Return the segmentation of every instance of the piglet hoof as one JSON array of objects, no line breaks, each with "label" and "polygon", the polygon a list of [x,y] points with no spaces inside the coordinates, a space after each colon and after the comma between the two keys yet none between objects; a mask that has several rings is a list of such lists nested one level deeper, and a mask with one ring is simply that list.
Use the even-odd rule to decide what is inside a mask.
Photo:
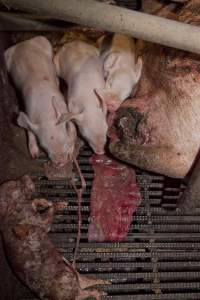
[{"label": "piglet hoof", "polygon": [[40,153],[38,150],[37,152],[32,149],[30,150],[31,156],[33,159],[37,159],[40,155]]},{"label": "piglet hoof", "polygon": [[53,204],[49,201],[45,199],[41,198],[37,199],[34,199],[32,202],[32,206],[35,212],[37,212],[43,210],[49,209],[52,205]]},{"label": "piglet hoof", "polygon": [[27,196],[31,196],[31,194],[35,192],[35,185],[30,176],[28,175],[24,175],[21,179],[22,184],[23,182],[24,187],[24,191],[26,195]]},{"label": "piglet hoof", "polygon": [[53,220],[54,213],[55,213],[53,204],[47,200],[42,198],[40,199],[35,199],[32,201],[32,205],[33,209],[37,215],[37,213],[39,213],[41,218],[41,220],[43,224],[44,229],[47,233],[50,229],[50,227]]},{"label": "piglet hoof", "polygon": [[57,212],[61,212],[67,209],[68,205],[68,202],[66,201],[60,201],[53,204],[54,208],[54,211]]},{"label": "piglet hoof", "polygon": [[93,278],[89,278],[89,277],[78,274],[79,284],[81,288],[81,289],[85,289],[92,286],[98,285],[102,285],[107,284],[105,285],[111,284],[111,282],[106,280],[99,279]]},{"label": "piglet hoof", "polygon": [[77,300],[83,300],[89,297],[96,298],[94,299],[98,300],[102,299],[102,296],[106,296],[106,293],[102,292],[100,292],[97,290],[84,290],[86,291],[80,290],[79,295],[74,299]]},{"label": "piglet hoof", "polygon": [[35,159],[39,158],[40,154],[40,151],[36,143],[31,143],[29,139],[29,150],[32,158]]},{"label": "piglet hoof", "polygon": [[39,158],[39,152],[35,153],[36,152],[33,153],[32,151],[31,156],[34,160],[35,159]]}]

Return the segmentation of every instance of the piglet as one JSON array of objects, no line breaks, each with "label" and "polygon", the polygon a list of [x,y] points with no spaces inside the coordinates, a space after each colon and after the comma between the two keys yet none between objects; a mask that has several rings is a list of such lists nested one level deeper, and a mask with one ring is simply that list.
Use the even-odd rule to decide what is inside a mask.
[{"label": "piglet", "polygon": [[9,263],[16,276],[41,300],[81,300],[89,297],[93,297],[98,300],[105,294],[95,289],[85,289],[98,284],[110,284],[104,280],[87,277],[78,273],[73,267],[57,250],[49,238],[48,233],[51,227],[55,213],[66,208],[66,202],[59,202],[53,204],[45,199],[35,199],[31,200],[35,189],[35,185],[29,176],[26,175],[16,181],[10,181],[6,182],[0,186],[0,219],[1,217],[0,230],[3,238],[4,246]]},{"label": "piglet", "polygon": [[103,99],[98,95],[98,90],[103,90],[105,87],[105,83],[102,66],[99,56],[98,50],[93,46],[81,41],[74,41],[64,45],[55,56],[54,59],[58,75],[63,78],[68,86],[68,92],[67,96],[68,108],[71,114],[63,114],[59,122],[61,123],[64,121],[73,119],[77,125],[82,135],[89,143],[96,154],[104,154],[104,147],[106,143],[106,137],[108,126],[106,120],[107,109]]},{"label": "piglet", "polygon": [[54,64],[53,63],[53,52],[51,44],[45,37],[38,36],[36,37],[13,46],[6,50],[4,55],[7,69],[11,76],[16,87],[21,91],[24,101],[25,112],[20,112],[17,122],[22,127],[28,130],[28,143],[30,152],[33,158],[38,157],[39,153],[38,142],[45,152],[46,151],[53,163],[59,166],[64,165],[73,154],[76,137],[76,128],[72,122],[68,122],[67,127],[65,122],[57,124],[61,114],[67,112],[67,108],[63,96],[59,90],[58,81]]},{"label": "piglet", "polygon": [[136,60],[136,49],[134,40],[130,37],[120,34],[109,34],[101,37],[97,42],[97,43],[100,48],[100,54],[103,65],[105,80],[106,78],[106,86],[105,90],[99,91],[101,97],[106,101],[107,107],[109,111],[115,111],[125,99],[127,99],[138,82],[141,76],[142,66],[142,61],[140,57]]}]

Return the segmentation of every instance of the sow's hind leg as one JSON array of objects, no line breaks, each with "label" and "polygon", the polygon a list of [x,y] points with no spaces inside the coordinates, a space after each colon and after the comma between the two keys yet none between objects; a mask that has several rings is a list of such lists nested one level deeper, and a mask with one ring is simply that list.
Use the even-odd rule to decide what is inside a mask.
[{"label": "sow's hind leg", "polygon": [[[190,169],[192,162],[191,152],[184,148],[180,150],[180,143],[171,144],[166,137],[164,140],[165,132],[160,133],[159,130],[152,131],[153,128],[157,128],[162,119],[162,128],[168,128],[172,130],[168,119],[160,101],[161,97],[163,99],[164,95],[145,94],[146,95],[136,99],[131,99],[125,102],[117,112],[111,128],[111,141],[109,148],[112,154],[117,158],[128,163],[149,171],[160,173],[167,176],[178,178],[183,178]],[[153,99],[155,103],[151,104],[151,99]],[[160,109],[154,109],[155,107]]]},{"label": "sow's hind leg", "polygon": [[116,142],[112,142],[109,146],[111,153],[117,158],[128,163],[149,171],[160,173],[164,175],[176,178],[181,178],[185,176],[188,170],[187,159],[184,154],[181,154],[171,147],[166,146],[159,146],[143,145],[131,144],[127,142],[122,142],[118,141]]},{"label": "sow's hind leg", "polygon": [[[200,158],[198,157],[193,170],[190,175],[186,190],[184,192],[180,199],[179,199],[177,212],[181,214],[184,214],[188,212],[193,211],[197,207],[199,203],[200,187]],[[200,153],[198,154],[199,156],[200,154]]]},{"label": "sow's hind leg", "polygon": [[30,131],[28,131],[28,144],[29,150],[31,154],[32,158],[36,158],[39,157],[40,150],[39,149],[37,141],[35,136],[34,133],[33,133]]}]

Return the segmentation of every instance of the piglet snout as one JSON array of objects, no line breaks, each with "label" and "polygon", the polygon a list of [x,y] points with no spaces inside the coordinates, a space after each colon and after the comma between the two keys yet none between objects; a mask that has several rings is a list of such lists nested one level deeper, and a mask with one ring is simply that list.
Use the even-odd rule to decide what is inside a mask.
[{"label": "piglet snout", "polygon": [[105,152],[104,146],[105,148],[105,142],[97,142],[99,143],[95,142],[97,143],[90,143],[90,145],[95,153],[99,155],[103,155]]},{"label": "piglet snout", "polygon": [[106,152],[104,151],[95,151],[95,153],[99,155],[102,155]]},{"label": "piglet snout", "polygon": [[105,153],[104,149],[94,149],[94,152],[99,155],[103,155]]},{"label": "piglet snout", "polygon": [[51,159],[53,163],[57,168],[61,168],[65,166],[72,158],[71,155],[67,154],[68,155],[64,154],[66,155],[55,156],[57,157],[51,157]]}]

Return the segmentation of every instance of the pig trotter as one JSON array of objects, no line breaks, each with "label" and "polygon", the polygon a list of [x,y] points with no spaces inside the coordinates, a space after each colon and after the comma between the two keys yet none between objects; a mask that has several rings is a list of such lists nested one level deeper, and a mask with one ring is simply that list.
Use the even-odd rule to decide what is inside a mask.
[{"label": "pig trotter", "polygon": [[38,199],[34,199],[32,202],[33,210],[34,208],[35,212],[38,212],[39,210],[39,208],[47,209],[51,207],[52,205],[52,203],[51,202],[46,200],[47,199],[39,198],[41,199],[36,198]]},{"label": "pig trotter", "polygon": [[178,207],[177,212],[181,214],[188,213],[188,212],[193,210],[197,207],[199,203],[200,187],[200,159],[199,159],[196,164],[193,170],[189,179],[188,185],[186,189],[178,202]]},{"label": "pig trotter", "polygon": [[110,284],[112,283],[106,280],[99,279],[86,277],[82,275],[77,273],[78,274],[78,278],[81,289],[85,289],[92,286],[99,285]]},{"label": "pig trotter", "polygon": [[110,100],[106,102],[107,107],[108,111],[113,112],[115,112],[120,106],[122,102],[121,100],[121,102],[118,100],[112,100],[114,101]]},{"label": "pig trotter", "polygon": [[35,211],[35,213],[42,211],[42,212],[40,215],[41,219],[43,223],[44,228],[44,232],[48,232],[50,231],[50,227],[53,221],[54,211],[54,207],[51,202],[50,202],[45,199],[34,199],[32,203],[32,206]]},{"label": "pig trotter", "polygon": [[197,196],[194,200],[193,197],[193,191],[191,187],[189,186],[188,186],[178,201],[178,206],[177,210],[176,210],[178,214],[184,214],[193,211],[198,204],[199,200],[198,195]]},{"label": "pig trotter", "polygon": [[83,300],[89,297],[92,297],[96,299],[96,300],[100,300],[102,297],[103,296],[107,294],[103,292],[99,292],[98,290],[87,290],[89,291],[85,290],[86,291],[81,290],[79,294],[75,299],[76,300]]}]

